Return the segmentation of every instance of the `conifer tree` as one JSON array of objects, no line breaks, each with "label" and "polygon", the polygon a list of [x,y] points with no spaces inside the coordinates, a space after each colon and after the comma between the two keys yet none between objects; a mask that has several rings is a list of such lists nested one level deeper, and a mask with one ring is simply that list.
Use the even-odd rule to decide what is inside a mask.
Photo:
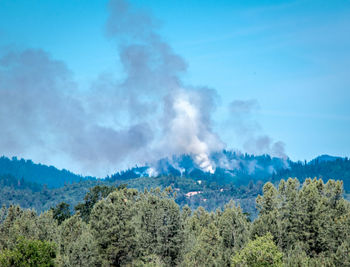
[{"label": "conifer tree", "polygon": [[240,207],[236,207],[235,203],[231,200],[225,207],[223,212],[217,213],[218,219],[218,228],[221,242],[220,249],[219,249],[223,264],[227,266],[230,266],[231,257],[235,250],[238,250],[243,247],[248,240],[249,236],[249,223],[247,219],[246,215],[244,215]]},{"label": "conifer tree", "polygon": [[268,234],[266,233],[271,233],[275,241],[277,240],[278,234],[278,192],[272,183],[269,182],[264,185],[263,190],[263,195],[258,195],[256,201],[256,205],[259,212],[259,216],[254,222],[252,226],[251,236],[253,239],[256,235],[261,236]]},{"label": "conifer tree", "polygon": [[214,223],[210,223],[207,227],[203,228],[194,247],[187,253],[185,254],[183,264],[181,265],[190,267],[191,266],[201,267],[210,266],[224,266],[224,262],[222,261],[222,257],[220,257],[221,249],[220,245],[222,241],[219,235],[219,232],[217,228]]},{"label": "conifer tree", "polygon": [[161,257],[162,261],[171,266],[175,265],[179,259],[183,244],[183,235],[180,210],[178,205],[169,196],[171,190],[169,187],[166,191],[160,193],[160,189],[151,190],[150,192],[146,191],[141,195],[136,207],[137,211],[137,214],[135,218],[138,249],[139,253],[144,256],[153,254]]},{"label": "conifer tree", "polygon": [[136,190],[128,189],[123,189],[112,192],[106,199],[100,200],[93,208],[90,217],[90,222],[91,232],[97,244],[100,258],[103,265],[112,266],[120,266],[131,262],[135,256],[136,241],[135,238],[135,224],[133,220],[135,213],[135,203],[137,200],[138,194]]}]

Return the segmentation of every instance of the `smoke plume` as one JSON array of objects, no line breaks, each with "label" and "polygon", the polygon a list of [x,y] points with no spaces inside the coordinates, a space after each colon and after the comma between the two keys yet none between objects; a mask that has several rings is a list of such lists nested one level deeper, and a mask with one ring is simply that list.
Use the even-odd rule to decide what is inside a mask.
[{"label": "smoke plume", "polygon": [[[17,156],[71,170],[82,174],[102,176],[112,173],[119,169],[157,160],[161,158],[185,154],[191,155],[196,163],[202,170],[213,173],[216,167],[209,156],[214,152],[224,149],[225,145],[214,131],[212,115],[218,104],[219,96],[214,89],[186,85],[181,78],[187,70],[187,65],[184,59],[173,51],[157,32],[158,23],[150,15],[132,7],[126,0],[110,0],[108,7],[109,15],[106,25],[106,35],[115,45],[115,50],[122,67],[122,73],[101,73],[89,87],[85,88],[75,82],[74,75],[64,63],[51,57],[51,55],[40,49],[29,49],[23,50],[7,49],[0,52],[0,153],[9,156]],[[274,142],[269,136],[261,135],[260,125],[253,119],[252,114],[258,107],[257,101],[233,101],[230,106],[231,122],[235,127],[235,133],[244,139],[244,147],[248,152],[259,153],[268,153],[285,158],[284,143]]]},{"label": "smoke plume", "polygon": [[268,154],[285,159],[287,158],[285,151],[285,146],[283,142],[279,141],[275,141],[270,137],[262,133],[262,129],[260,125],[254,117],[254,113],[260,109],[259,103],[255,100],[249,100],[245,101],[241,100],[235,100],[230,103],[229,107],[230,115],[230,123],[233,127],[235,133],[238,138],[243,141],[243,149],[249,153],[260,154]]},{"label": "smoke plume", "polygon": [[47,53],[39,49],[13,50],[2,52],[0,62],[0,150],[2,154],[18,156],[70,169],[79,173],[103,176],[120,168],[168,156],[186,153],[192,155],[198,165],[205,171],[213,172],[215,168],[209,158],[210,153],[221,149],[225,146],[211,128],[212,114],[216,107],[217,93],[212,89],[189,86],[183,83],[181,79],[182,74],[186,72],[187,64],[157,33],[157,23],[147,14],[135,9],[123,0],[111,0],[109,4],[109,16],[106,29],[107,35],[115,44],[117,54],[122,65],[123,73],[117,78],[113,75],[103,74],[88,88],[81,88],[74,80],[74,76],[63,62],[54,59]]}]

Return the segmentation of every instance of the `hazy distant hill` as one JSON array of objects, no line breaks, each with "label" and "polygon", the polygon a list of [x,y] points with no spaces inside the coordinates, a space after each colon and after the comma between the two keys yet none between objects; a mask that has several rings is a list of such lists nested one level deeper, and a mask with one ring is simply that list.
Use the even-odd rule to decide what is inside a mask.
[{"label": "hazy distant hill", "polygon": [[318,162],[323,162],[336,161],[338,159],[343,159],[340,157],[336,156],[332,156],[325,154],[320,156],[319,156],[309,162],[310,165],[310,163],[312,164],[317,162],[320,163]]},{"label": "hazy distant hill", "polygon": [[344,183],[344,189],[350,192],[350,160],[347,158],[333,157],[326,155],[316,158],[308,163],[306,162],[289,162],[289,168],[280,170],[272,175],[272,180],[277,182],[281,179],[285,179],[289,177],[297,177],[300,181],[304,181],[305,178],[312,177],[312,178],[316,177],[321,178],[325,181],[331,179],[342,180]]},{"label": "hazy distant hill", "polygon": [[46,184],[50,188],[55,188],[64,186],[64,184],[69,183],[78,182],[84,180],[96,179],[92,177],[84,177],[73,173],[69,171],[64,169],[60,170],[52,166],[48,166],[40,164],[33,163],[31,160],[17,159],[17,157],[8,158],[3,156],[4,157],[0,157],[0,175],[5,175],[9,174],[17,178],[22,178],[29,182],[40,184]]}]

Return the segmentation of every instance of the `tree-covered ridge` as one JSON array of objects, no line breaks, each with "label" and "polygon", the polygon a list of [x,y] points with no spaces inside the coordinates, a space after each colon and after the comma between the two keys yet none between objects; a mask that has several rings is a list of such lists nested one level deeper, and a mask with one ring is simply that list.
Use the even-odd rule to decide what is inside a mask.
[{"label": "tree-covered ridge", "polygon": [[[198,167],[193,158],[189,155],[184,155],[176,156],[159,160],[151,164],[140,167],[137,166],[127,170],[123,170],[103,179],[107,184],[116,183],[133,183],[134,179],[145,177],[179,177],[204,181],[208,183],[215,183],[219,185],[234,184],[235,186],[248,185],[251,181],[255,183],[259,181],[266,182],[271,180],[278,183],[279,179],[286,179],[289,177],[297,177],[302,181],[308,177],[319,177],[325,180],[332,179],[342,179],[346,190],[350,189],[350,161],[346,158],[334,157],[323,155],[309,162],[296,162],[279,158],[272,157],[268,155],[252,155],[231,151],[224,151],[211,154],[210,158],[213,164],[216,168],[214,173],[205,172]],[[24,179],[25,181],[47,186],[49,188],[63,187],[65,184],[78,183],[81,181],[96,181],[95,177],[84,177],[70,172],[66,170],[59,170],[52,166],[48,166],[40,164],[36,164],[29,160],[1,157],[0,160],[0,175],[11,175],[19,179]]]},{"label": "tree-covered ridge", "polygon": [[247,185],[251,180],[255,181],[260,180],[267,181],[271,176],[271,174],[279,170],[287,168],[288,164],[287,160],[280,158],[272,157],[268,155],[251,155],[234,151],[223,150],[223,151],[212,153],[209,158],[215,168],[215,172],[213,173],[203,171],[192,156],[187,154],[161,159],[153,163],[140,167],[136,166],[127,170],[123,170],[114,174],[106,178],[109,181],[129,180],[142,177],[159,176],[169,176],[184,177],[222,184],[234,183],[236,185]]},{"label": "tree-covered ridge", "polygon": [[0,159],[0,175],[11,175],[17,178],[26,180],[26,181],[42,185],[46,185],[50,188],[54,188],[61,187],[68,183],[78,182],[84,180],[96,179],[92,177],[84,177],[80,175],[77,175],[69,171],[64,169],[60,170],[52,166],[48,166],[40,164],[33,163],[31,160],[17,159],[17,157],[13,157],[10,159],[6,157],[2,156]]},{"label": "tree-covered ridge", "polygon": [[42,212],[47,210],[61,202],[65,202],[70,204],[73,207],[83,200],[84,196],[88,192],[90,188],[98,184],[98,181],[83,181],[78,183],[68,184],[63,187],[51,189],[45,186],[29,182],[23,179],[16,178],[11,175],[0,175],[0,206],[20,205],[23,208],[34,209],[38,212]]},{"label": "tree-covered ridge", "polygon": [[[32,181],[37,179],[28,180],[20,176],[16,176],[12,173],[22,173],[31,168],[24,168],[23,165],[36,166],[32,172],[28,172],[26,176],[34,175],[35,170],[49,167],[22,160],[13,160],[22,170],[0,169],[0,174],[6,170],[11,173],[0,175],[0,205],[6,205],[17,204],[24,208],[33,208],[39,212],[47,210],[62,202],[69,204],[71,211],[77,204],[82,202],[85,195],[91,188],[97,185],[116,186],[127,184],[129,188],[135,188],[141,191],[145,188],[149,189],[157,187],[164,188],[171,186],[176,193],[175,200],[181,207],[188,204],[193,210],[201,206],[210,211],[221,208],[232,199],[238,203],[244,211],[251,214],[251,218],[255,218],[257,214],[255,207],[255,197],[262,192],[262,186],[266,181],[270,181],[275,185],[279,183],[280,179],[286,179],[290,177],[298,177],[301,183],[308,177],[318,177],[326,180],[338,177],[343,180],[345,189],[349,189],[350,179],[350,161],[346,158],[328,157],[320,157],[308,163],[294,162],[288,161],[288,169],[282,169],[267,176],[267,169],[272,166],[281,166],[282,162],[276,158],[272,158],[267,155],[255,156],[244,154],[235,154],[234,152],[224,151],[226,159],[242,160],[235,174],[219,167],[214,174],[206,173],[193,168],[188,177],[183,174],[177,177],[171,174],[152,177],[144,177],[130,178],[136,169],[132,169],[115,179],[84,179],[80,181],[66,184],[57,188],[52,188]],[[182,156],[182,164],[189,169],[193,166],[191,156]],[[257,167],[266,166],[260,170],[256,170],[254,174],[249,174],[247,167],[250,163]],[[62,176],[50,177],[51,185],[57,182]],[[145,172],[145,167],[137,167],[138,176]],[[221,153],[212,157],[219,161]],[[53,167],[54,173],[62,173]],[[2,158],[6,162],[12,160]],[[350,198],[347,191],[345,197]],[[164,161],[162,167],[167,166]],[[46,179],[39,179],[39,183]]]},{"label": "tree-covered ridge", "polygon": [[9,187],[20,190],[24,190],[27,189],[32,191],[35,192],[42,190],[43,186],[39,184],[31,182],[29,182],[23,178],[17,178],[10,174],[3,174],[5,175],[0,175],[0,186],[3,187]]},{"label": "tree-covered ridge", "polygon": [[[254,216],[256,211],[254,207],[254,199],[260,191],[261,193],[262,183],[253,184],[252,182],[249,186],[239,186],[237,187],[232,184],[222,185],[221,186],[215,183],[209,183],[206,181],[198,181],[193,179],[182,177],[165,176],[159,177],[145,177],[122,181],[123,180],[112,183],[104,180],[99,180],[83,181],[78,183],[68,184],[63,187],[51,189],[40,185],[30,185],[33,187],[18,186],[18,180],[20,183],[23,179],[17,179],[10,175],[0,175],[0,184],[7,184],[4,186],[0,187],[0,206],[19,205],[24,208],[32,208],[39,212],[47,210],[62,202],[69,204],[71,210],[79,203],[84,202],[84,196],[95,186],[113,186],[117,187],[126,183],[129,188],[135,188],[142,192],[144,188],[149,189],[159,187],[163,189],[170,186],[176,191],[175,202],[181,206],[188,205],[193,209],[202,206],[209,210],[214,210],[225,205],[230,199],[234,199],[239,203],[245,211],[250,213]],[[10,176],[11,183],[7,182]],[[189,195],[194,192],[199,194]]]},{"label": "tree-covered ridge", "polygon": [[61,205],[52,210],[37,215],[34,211],[22,209],[18,206],[3,207],[0,211],[0,261],[5,267],[7,262],[16,259],[25,259],[32,255],[45,266],[53,266],[52,262],[58,266],[316,266],[350,266],[350,203],[343,198],[342,182],[331,180],[325,183],[320,179],[306,179],[302,186],[297,179],[282,180],[277,187],[270,183],[264,185],[263,192],[256,200],[259,213],[257,219],[251,222],[238,206],[232,200],[223,208],[211,213],[202,208],[193,210],[186,206],[181,209],[173,199],[174,192],[170,187],[163,191],[159,189],[146,190],[142,192],[122,186],[115,188],[100,186],[89,193],[75,215],[57,216],[61,213],[66,214],[65,206]]},{"label": "tree-covered ridge", "polygon": [[279,180],[288,178],[289,177],[296,177],[302,182],[309,177],[316,177],[321,178],[325,181],[332,179],[338,179],[344,181],[344,188],[346,191],[350,191],[350,159],[346,158],[333,157],[327,156],[321,156],[309,162],[289,162],[289,168],[280,170],[272,175],[272,181],[278,182]]}]

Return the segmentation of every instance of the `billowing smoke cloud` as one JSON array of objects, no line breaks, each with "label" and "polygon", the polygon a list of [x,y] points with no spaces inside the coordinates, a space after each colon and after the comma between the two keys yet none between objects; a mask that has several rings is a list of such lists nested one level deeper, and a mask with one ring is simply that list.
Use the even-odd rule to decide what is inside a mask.
[{"label": "billowing smoke cloud", "polygon": [[244,101],[240,100],[236,100],[231,102],[229,106],[230,116],[230,122],[238,138],[243,141],[243,149],[249,153],[262,154],[269,154],[273,156],[280,157],[286,159],[287,157],[285,153],[285,146],[283,142],[279,141],[275,142],[273,139],[268,136],[261,133],[262,131],[260,124],[254,118],[254,114],[260,107],[256,100],[250,100]]},{"label": "billowing smoke cloud", "polygon": [[107,34],[115,43],[123,69],[122,77],[117,79],[114,75],[103,74],[88,88],[81,88],[74,82],[74,78],[64,63],[53,59],[42,50],[8,51],[1,54],[0,65],[0,153],[7,155],[13,155],[28,158],[48,164],[52,164],[85,174],[104,175],[126,166],[153,160],[166,156],[185,153],[192,155],[199,166],[204,170],[213,172],[214,168],[208,156],[211,152],[222,149],[224,145],[211,128],[211,116],[216,106],[217,93],[213,90],[206,88],[196,88],[182,84],[181,75],[186,71],[187,65],[156,32],[156,24],[148,15],[133,8],[123,0],[112,0],[109,4],[109,16],[107,24]]},{"label": "billowing smoke cloud", "polygon": [[196,163],[204,170],[213,173],[215,168],[209,158],[211,152],[224,149],[224,145],[210,127],[211,123],[211,116],[212,112],[215,107],[216,92],[210,89],[202,88],[195,90],[176,90],[168,95],[165,102],[165,111],[163,121],[163,138],[161,142],[161,147],[167,147],[172,154],[182,154],[180,153],[192,154]]},{"label": "billowing smoke cloud", "polygon": [[186,153],[193,155],[196,162],[203,170],[213,172],[214,168],[209,158],[210,152],[223,149],[223,144],[211,128],[211,116],[216,106],[217,93],[213,90],[206,88],[195,88],[187,86],[181,81],[181,76],[187,69],[185,61],[178,55],[174,53],[169,45],[163,41],[156,31],[156,23],[147,15],[137,10],[132,9],[127,2],[120,0],[112,0],[110,4],[110,15],[107,25],[107,32],[109,37],[115,40],[119,48],[121,61],[124,67],[126,77],[120,87],[127,105],[131,119],[146,119],[152,121],[152,125],[160,135],[150,150],[154,159],[162,157]]},{"label": "billowing smoke cloud", "polygon": [[0,149],[3,154],[21,156],[48,163],[61,162],[62,166],[68,167],[80,172],[88,173],[103,168],[107,168],[121,160],[129,154],[137,151],[143,146],[152,140],[152,129],[148,124],[140,123],[130,125],[126,128],[117,128],[103,126],[90,114],[94,112],[86,112],[70,73],[62,62],[53,60],[44,52],[40,50],[26,50],[21,52],[14,51],[6,53],[0,60]]}]

